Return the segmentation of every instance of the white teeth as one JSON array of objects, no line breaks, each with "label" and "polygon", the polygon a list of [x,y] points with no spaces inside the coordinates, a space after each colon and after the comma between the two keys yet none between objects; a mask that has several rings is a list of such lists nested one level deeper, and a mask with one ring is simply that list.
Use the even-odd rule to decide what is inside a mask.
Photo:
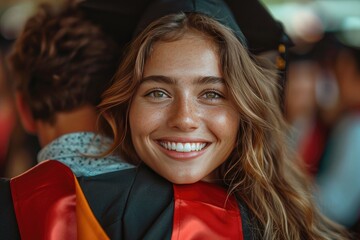
[{"label": "white teeth", "polygon": [[191,150],[191,144],[189,143],[185,143],[183,151],[186,152],[190,152]]},{"label": "white teeth", "polygon": [[177,143],[176,145],[176,149],[175,150],[179,152],[183,152],[184,146],[182,143]]},{"label": "white teeth", "polygon": [[186,143],[164,142],[160,142],[161,145],[168,150],[173,150],[179,152],[184,152],[199,151],[203,149],[206,145],[206,143]]}]

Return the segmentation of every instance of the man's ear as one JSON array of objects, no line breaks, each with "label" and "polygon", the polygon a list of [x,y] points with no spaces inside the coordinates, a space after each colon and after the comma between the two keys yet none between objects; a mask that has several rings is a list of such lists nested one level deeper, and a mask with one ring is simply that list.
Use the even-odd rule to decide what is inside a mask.
[{"label": "man's ear", "polygon": [[37,130],[36,127],[36,123],[30,110],[30,108],[26,101],[21,93],[17,91],[15,94],[15,100],[17,109],[20,119],[21,122],[24,128],[27,132],[32,134],[36,134]]}]

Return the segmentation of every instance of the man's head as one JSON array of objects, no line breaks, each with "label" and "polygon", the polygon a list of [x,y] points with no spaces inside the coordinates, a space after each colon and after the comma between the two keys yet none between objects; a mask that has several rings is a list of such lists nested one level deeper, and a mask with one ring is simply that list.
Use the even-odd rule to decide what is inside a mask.
[{"label": "man's head", "polygon": [[18,106],[34,119],[53,124],[57,113],[70,112],[84,106],[96,106],[100,101],[102,91],[106,87],[117,67],[119,55],[116,45],[96,26],[84,18],[80,12],[73,7],[56,11],[47,6],[42,6],[34,17],[28,20],[21,34],[15,43],[9,59],[14,77],[17,92]]}]

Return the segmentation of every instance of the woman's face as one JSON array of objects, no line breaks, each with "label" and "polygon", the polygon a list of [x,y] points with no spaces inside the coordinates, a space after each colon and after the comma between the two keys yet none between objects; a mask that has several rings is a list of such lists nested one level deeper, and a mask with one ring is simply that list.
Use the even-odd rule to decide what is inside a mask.
[{"label": "woman's face", "polygon": [[130,110],[130,125],[133,144],[140,158],[150,167],[159,174],[174,183],[180,184],[193,183],[200,180],[207,181],[216,181],[214,170],[227,159],[235,146],[240,118],[239,114],[235,109],[228,92],[221,71],[218,55],[214,44],[209,40],[194,34],[186,34],[182,39],[172,42],[157,42],[153,47],[153,51],[145,64],[144,73],[144,78],[135,95]]}]

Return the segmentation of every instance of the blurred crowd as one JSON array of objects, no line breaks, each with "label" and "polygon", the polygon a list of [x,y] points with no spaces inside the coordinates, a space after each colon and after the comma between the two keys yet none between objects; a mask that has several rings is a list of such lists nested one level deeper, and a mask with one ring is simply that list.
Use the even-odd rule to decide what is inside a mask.
[{"label": "blurred crowd", "polygon": [[[352,30],[353,38],[358,39],[357,43],[346,41],[341,30],[326,32],[313,41],[305,43],[292,36],[295,45],[290,51],[288,55],[285,97],[285,117],[290,125],[289,138],[304,164],[309,174],[309,178],[314,182],[315,196],[319,206],[327,216],[350,229],[360,232],[360,176],[358,172],[360,168],[360,48],[359,30]],[[0,177],[13,177],[25,171],[36,164],[36,154],[40,148],[36,138],[26,133],[19,123],[12,92],[12,80],[7,68],[6,55],[11,46],[11,41],[1,35],[0,43]]]},{"label": "blurred crowd", "polygon": [[294,147],[304,162],[310,178],[314,181],[316,190],[315,196],[320,207],[327,216],[350,228],[359,228],[360,204],[360,178],[358,172],[360,168],[360,46],[351,46],[347,43],[341,41],[337,33],[328,33],[319,41],[314,44],[308,52],[302,53],[294,51],[290,54],[286,93],[286,117],[291,127],[290,135]]}]

